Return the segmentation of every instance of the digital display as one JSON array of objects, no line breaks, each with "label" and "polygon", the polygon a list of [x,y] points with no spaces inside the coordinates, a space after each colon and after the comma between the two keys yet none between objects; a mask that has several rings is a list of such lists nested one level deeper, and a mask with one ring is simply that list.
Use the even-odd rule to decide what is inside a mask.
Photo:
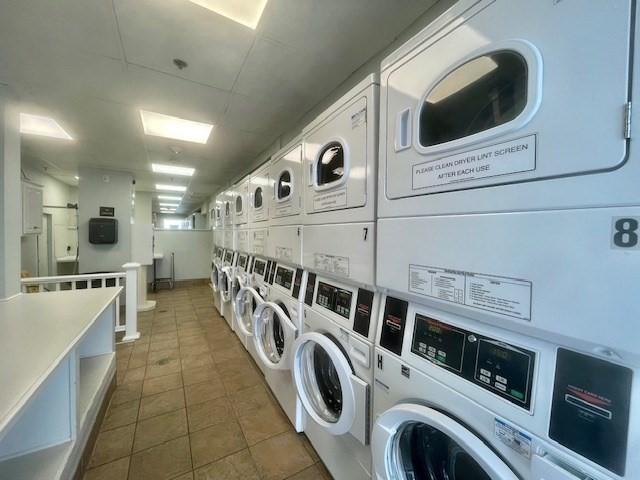
[{"label": "digital display", "polygon": [[216,257],[218,258],[222,258],[223,254],[223,250],[220,248],[218,248],[217,251]]},{"label": "digital display", "polygon": [[280,266],[278,266],[276,270],[275,281],[277,284],[283,287],[288,290],[290,290],[293,283],[293,277],[294,273],[293,270],[288,269]]},{"label": "digital display", "polygon": [[226,252],[224,261],[228,263],[230,263],[232,260],[233,256],[233,252],[229,251],[227,252]]},{"label": "digital display", "polygon": [[464,332],[431,318],[416,313],[413,341],[412,346],[412,352],[435,363],[456,371],[461,372],[462,368],[466,336]]},{"label": "digital display", "polygon": [[318,289],[316,297],[316,302],[317,304],[334,312],[345,318],[350,318],[351,304],[353,294],[351,291],[345,290],[322,282],[318,282]]},{"label": "digital display", "polygon": [[266,268],[266,264],[264,261],[260,260],[255,260],[253,270],[256,273],[261,276],[264,276],[265,268]]},{"label": "digital display", "polygon": [[245,255],[241,255],[238,260],[238,264],[242,269],[246,268],[247,260],[247,256]]}]

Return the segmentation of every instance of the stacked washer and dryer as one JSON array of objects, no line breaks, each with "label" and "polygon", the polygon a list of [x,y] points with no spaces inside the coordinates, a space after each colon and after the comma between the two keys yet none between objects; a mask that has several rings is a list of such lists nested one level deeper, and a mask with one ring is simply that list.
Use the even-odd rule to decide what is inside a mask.
[{"label": "stacked washer and dryer", "polygon": [[[634,290],[640,268],[640,207],[637,184],[640,162],[631,142],[631,127],[638,114],[630,109],[632,91],[640,76],[634,58],[636,3],[630,0],[591,2],[587,8],[575,1],[461,0],[382,62],[380,76],[370,75],[319,116],[246,181],[247,218],[235,226],[248,231],[248,247],[225,219],[229,199],[220,199],[221,221],[216,223],[214,269],[238,268],[236,249],[252,257],[237,280],[235,328],[295,428],[305,433],[335,479],[626,480],[640,478],[640,386],[640,350],[635,334],[640,311]],[[220,294],[220,310],[223,315],[228,301]]]},{"label": "stacked washer and dryer", "polygon": [[222,213],[223,219],[222,240],[224,249],[219,278],[220,306],[219,313],[225,320],[231,329],[233,329],[233,309],[231,299],[231,290],[233,282],[233,274],[237,259],[234,242],[235,237],[234,234],[233,203],[235,199],[234,191],[232,188],[222,193],[223,203],[223,209]]},{"label": "stacked washer and dryer", "polygon": [[631,86],[638,81],[637,62],[633,62],[634,26],[638,20],[634,1],[590,2],[588,7],[573,1],[490,0],[457,2],[451,9],[381,64],[380,167],[378,205],[377,285],[384,291],[376,340],[373,455],[377,479],[509,479],[556,480],[640,478],[640,389],[637,381],[640,365],[637,329],[640,310],[634,291],[640,269],[640,246],[638,242],[640,158],[629,138]]}]

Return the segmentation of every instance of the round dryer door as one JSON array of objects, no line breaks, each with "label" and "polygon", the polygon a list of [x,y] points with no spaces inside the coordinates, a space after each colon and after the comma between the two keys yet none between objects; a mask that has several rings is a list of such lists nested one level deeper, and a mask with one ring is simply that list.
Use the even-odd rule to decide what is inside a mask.
[{"label": "round dryer door", "polygon": [[244,336],[251,337],[253,336],[252,316],[259,304],[263,303],[263,300],[258,292],[253,288],[248,286],[244,286],[236,293],[234,301],[234,310],[236,317],[236,323]]},{"label": "round dryer door", "polygon": [[339,435],[349,432],[354,423],[356,412],[356,395],[352,381],[353,370],[347,357],[339,343],[330,336],[317,332],[311,332],[301,335],[296,341],[293,364],[293,376],[297,393],[306,411],[315,421],[329,432],[335,435]]},{"label": "round dryer door", "polygon": [[253,315],[253,339],[256,350],[263,364],[273,370],[286,370],[290,369],[289,359],[297,333],[297,329],[291,320],[287,308],[283,303],[264,302],[258,305]]},{"label": "round dryer door", "polygon": [[413,404],[400,404],[388,410],[377,419],[372,433],[372,451],[377,478],[381,480],[469,480],[518,480],[517,476],[492,449],[473,433],[456,420],[434,409],[425,406]]}]

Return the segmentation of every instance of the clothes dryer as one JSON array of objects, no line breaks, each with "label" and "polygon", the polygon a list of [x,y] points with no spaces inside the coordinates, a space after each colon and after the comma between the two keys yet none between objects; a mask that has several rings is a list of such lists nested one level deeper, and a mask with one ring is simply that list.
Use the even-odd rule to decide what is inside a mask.
[{"label": "clothes dryer", "polygon": [[[638,82],[638,62],[633,62],[637,13],[633,2],[595,2],[587,9],[575,2],[461,1],[382,63],[379,197],[377,232],[377,285],[419,302],[584,351],[614,351],[622,357],[640,359],[640,349],[627,318],[640,315],[640,302],[631,300],[640,259],[640,195],[634,181],[640,176],[640,158],[628,136],[631,81]],[[608,317],[609,328],[601,329],[602,316]],[[591,34],[593,22],[598,23],[599,36]],[[560,40],[555,37],[562,25],[567,26]]]},{"label": "clothes dryer", "polygon": [[303,130],[305,189],[304,199],[305,213],[305,224],[314,224],[375,221],[375,211],[377,172],[379,81],[377,74],[370,74],[330,107],[322,113]]},{"label": "clothes dryer", "polygon": [[301,328],[300,321],[302,314],[302,302],[306,286],[306,273],[301,268],[287,264],[273,261],[268,263],[266,278],[268,286],[264,302],[258,305],[253,315],[253,342],[258,358],[258,363],[262,365],[266,381],[296,431],[300,432],[304,429],[303,421],[302,406],[294,388],[291,373],[291,357],[295,341]]},{"label": "clothes dryer", "polygon": [[302,170],[302,140],[300,136],[292,141],[273,156],[269,168],[269,179],[271,195],[269,209],[270,226],[277,225],[291,225],[300,224],[303,211],[302,205],[303,199],[304,176]]},{"label": "clothes dryer", "polygon": [[369,443],[370,438],[371,414],[370,408],[373,377],[373,343],[375,336],[379,295],[372,290],[361,288],[323,276],[309,273],[304,297],[303,314],[303,332],[296,341],[293,357],[293,375],[296,391],[305,411],[305,433],[334,478],[339,479],[368,479],[371,475],[371,453]]},{"label": "clothes dryer", "polygon": [[233,188],[233,207],[234,211],[233,220],[233,224],[237,227],[246,226],[248,222],[249,202],[249,186],[250,178],[248,175]]},{"label": "clothes dryer", "polygon": [[638,434],[638,411],[630,406],[638,404],[640,390],[634,380],[638,368],[589,352],[580,352],[555,344],[490,326],[460,316],[388,295],[381,306],[376,343],[372,446],[375,478],[382,480],[409,478],[422,479],[536,480],[629,479],[638,476],[640,461],[631,451],[633,440]]},{"label": "clothes dryer", "polygon": [[270,204],[273,190],[269,175],[271,162],[269,160],[250,175],[248,189],[248,200],[249,206],[248,217],[248,221],[251,228],[255,228],[268,226]]}]

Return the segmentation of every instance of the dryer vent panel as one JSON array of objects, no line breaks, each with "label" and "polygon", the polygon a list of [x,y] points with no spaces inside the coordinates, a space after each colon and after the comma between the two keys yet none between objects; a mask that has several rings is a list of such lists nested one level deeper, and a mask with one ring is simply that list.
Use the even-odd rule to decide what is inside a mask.
[{"label": "dryer vent panel", "polygon": [[114,244],[118,242],[118,223],[117,219],[109,218],[91,218],[89,221],[89,242],[92,244]]}]

